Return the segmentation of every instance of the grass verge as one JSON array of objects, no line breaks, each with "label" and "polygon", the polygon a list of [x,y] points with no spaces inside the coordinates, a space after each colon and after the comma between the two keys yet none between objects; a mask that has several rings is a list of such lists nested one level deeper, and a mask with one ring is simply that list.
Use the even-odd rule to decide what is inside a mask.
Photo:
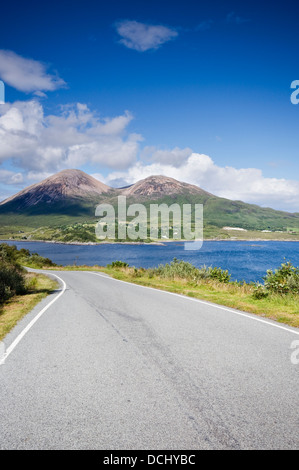
[{"label": "grass verge", "polygon": [[8,300],[5,304],[0,307],[0,339],[1,341],[18,322],[22,318],[28,313],[45,297],[58,287],[58,282],[49,278],[49,277],[42,274],[28,273],[26,275],[26,279],[28,290],[26,294],[22,295],[16,295]]}]

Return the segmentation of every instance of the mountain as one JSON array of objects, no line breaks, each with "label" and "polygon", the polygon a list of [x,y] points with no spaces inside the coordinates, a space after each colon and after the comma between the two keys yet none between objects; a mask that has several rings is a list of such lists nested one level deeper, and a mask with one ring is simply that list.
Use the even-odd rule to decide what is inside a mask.
[{"label": "mountain", "polygon": [[[54,239],[66,241],[78,240],[83,241],[95,241],[94,225],[97,221],[95,214],[95,207],[103,202],[113,204],[117,211],[117,196],[122,195],[127,197],[127,205],[138,201],[148,208],[151,203],[168,204],[178,203],[181,207],[185,204],[203,204],[204,210],[204,229],[208,237],[217,236],[229,238],[233,236],[244,236],[244,231],[232,233],[230,227],[241,228],[250,231],[255,230],[260,234],[264,231],[290,233],[291,231],[299,234],[299,214],[293,214],[238,201],[234,201],[218,197],[197,186],[178,181],[169,177],[158,175],[153,175],[124,188],[112,188],[79,170],[72,169],[62,171],[36,184],[30,186],[0,203],[0,238],[9,238]],[[263,234],[263,239],[269,235]],[[89,230],[88,237],[85,230]]]},{"label": "mountain", "polygon": [[128,197],[132,197],[144,199],[158,199],[167,196],[174,196],[186,194],[199,195],[206,195],[213,196],[197,186],[181,182],[169,177],[158,175],[153,175],[139,181],[132,185],[122,190],[121,194]]},{"label": "mountain", "polygon": [[140,202],[156,200],[160,200],[166,197],[176,198],[183,195],[203,196],[208,197],[213,196],[197,186],[181,182],[169,177],[158,175],[153,175],[125,188],[113,188],[106,185],[80,170],[71,169],[65,170],[47,178],[41,182],[28,187],[0,203],[0,214],[11,212],[31,215],[57,213],[67,214],[71,213],[82,213],[83,207],[85,213],[94,214],[95,206],[104,201],[116,204],[117,196],[122,195]]},{"label": "mountain", "polygon": [[41,182],[30,186],[21,191],[15,195],[1,202],[0,203],[0,213],[13,211],[15,212],[42,213],[47,212],[68,211],[70,207],[77,206],[100,201],[103,195],[109,192],[111,188],[82,171],[73,169],[65,170],[47,178]]}]

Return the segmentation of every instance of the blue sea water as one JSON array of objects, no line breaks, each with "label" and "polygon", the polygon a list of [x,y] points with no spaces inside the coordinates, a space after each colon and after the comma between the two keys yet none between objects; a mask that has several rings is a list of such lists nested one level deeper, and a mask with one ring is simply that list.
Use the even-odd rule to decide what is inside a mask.
[{"label": "blue sea water", "polygon": [[284,261],[291,261],[295,266],[299,266],[299,242],[265,241],[204,241],[202,248],[198,250],[184,250],[184,242],[166,242],[162,245],[146,244],[137,245],[123,244],[77,245],[58,244],[39,242],[5,241],[5,243],[13,244],[18,248],[25,248],[49,258],[56,263],[62,265],[98,265],[105,266],[115,260],[120,260],[128,263],[132,266],[148,268],[171,262],[175,258],[190,262],[197,267],[205,266],[216,266],[228,270],[231,274],[231,280],[246,281],[261,281],[268,269],[277,269]]}]

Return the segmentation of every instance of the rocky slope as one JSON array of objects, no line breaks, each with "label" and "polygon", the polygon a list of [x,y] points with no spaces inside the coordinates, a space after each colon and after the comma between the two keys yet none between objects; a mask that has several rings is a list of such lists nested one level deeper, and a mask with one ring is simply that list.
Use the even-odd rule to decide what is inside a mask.
[{"label": "rocky slope", "polygon": [[173,196],[185,194],[194,195],[208,195],[210,194],[196,186],[189,184],[180,182],[172,178],[159,175],[150,176],[128,187],[120,189],[112,188],[97,180],[91,176],[80,170],[69,169],[71,170],[64,170],[54,175],[49,177],[41,182],[30,186],[0,203],[0,213],[7,209],[18,211],[47,206],[50,211],[52,206],[62,205],[65,209],[68,201],[74,204],[74,201],[90,203],[90,201],[96,201],[99,203],[104,199],[121,195],[140,200],[149,200],[160,199],[166,196]]},{"label": "rocky slope", "polygon": [[0,203],[0,206],[9,208],[13,206],[15,210],[24,210],[42,204],[46,204],[50,206],[54,204],[65,203],[69,200],[93,200],[100,197],[112,188],[102,183],[94,178],[79,170],[69,169],[71,170],[64,170],[54,175],[47,178],[41,182],[30,186]]},{"label": "rocky slope", "polygon": [[183,194],[204,195],[210,194],[198,187],[194,185],[189,184],[178,181],[172,178],[159,175],[153,175],[137,182],[130,186],[121,190],[121,194],[130,197],[138,197],[150,199],[158,199],[165,196],[170,196]]}]

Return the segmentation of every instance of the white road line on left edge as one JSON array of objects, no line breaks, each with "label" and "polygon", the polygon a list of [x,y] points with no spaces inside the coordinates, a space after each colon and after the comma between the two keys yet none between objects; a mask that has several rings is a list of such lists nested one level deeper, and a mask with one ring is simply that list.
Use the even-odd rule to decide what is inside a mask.
[{"label": "white road line on left edge", "polygon": [[2,358],[0,358],[0,365],[4,364],[4,363],[7,358],[26,334],[49,307],[53,305],[53,303],[57,301],[64,293],[66,289],[66,284],[63,279],[62,279],[58,276],[52,273],[51,272],[51,276],[53,276],[60,280],[62,284],[62,288],[61,292],[40,311],[21,332],[12,343],[6,350]]}]

